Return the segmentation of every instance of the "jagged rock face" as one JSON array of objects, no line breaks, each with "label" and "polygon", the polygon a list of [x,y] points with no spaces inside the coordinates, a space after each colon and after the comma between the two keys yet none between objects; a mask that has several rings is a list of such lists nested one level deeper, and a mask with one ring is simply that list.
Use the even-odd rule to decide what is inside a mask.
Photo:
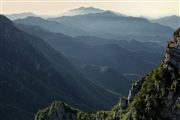
[{"label": "jagged rock face", "polygon": [[[180,28],[174,33],[174,35],[172,39],[169,43],[167,47],[165,58],[164,66],[170,71],[172,72],[176,72],[176,74],[179,74],[179,75],[176,76],[178,76],[177,80],[174,81],[174,83],[173,87],[179,86],[180,82],[179,84],[180,76]],[[177,106],[180,103],[179,98],[178,96],[180,96],[180,95],[175,95],[178,94],[175,91],[171,90],[168,95],[167,106],[168,110],[174,106],[178,109],[175,110],[179,118],[180,116],[180,107],[177,108],[176,104]],[[173,114],[175,114],[174,112]]]},{"label": "jagged rock face", "polygon": [[179,102],[180,90],[180,27],[174,34],[173,38],[172,39],[168,44],[164,59],[162,64],[160,65],[147,75],[141,80],[136,82],[132,88],[129,93],[128,100],[130,101],[129,104],[130,107],[126,109],[126,114],[122,114],[123,117],[120,117],[124,120],[130,119],[135,120],[145,120],[155,120],[153,119],[160,120],[179,120],[180,118],[180,106]]},{"label": "jagged rock face", "polygon": [[128,106],[128,100],[127,99],[122,97],[120,100],[120,106],[122,109],[126,109]]},{"label": "jagged rock face", "polygon": [[128,102],[130,103],[133,99],[133,98],[139,91],[144,80],[142,79],[137,81],[136,81],[132,87],[129,91],[128,98]]},{"label": "jagged rock face", "polygon": [[165,58],[164,62],[165,60],[164,66],[167,67],[168,67],[169,64],[173,65],[174,67],[180,69],[180,27],[174,34],[174,36],[170,42],[169,43],[167,47]]},{"label": "jagged rock face", "polygon": [[121,119],[126,120],[143,120],[141,119],[150,120],[167,120],[165,119],[172,120],[179,120],[180,118],[180,101],[179,99],[180,93],[179,94],[180,89],[180,27],[174,34],[171,41],[168,44],[163,63],[156,68],[150,73],[143,78],[139,80],[132,85],[132,87],[129,92],[128,98],[129,106],[126,110],[125,108],[125,115],[122,111],[124,111],[122,108],[121,112]]}]

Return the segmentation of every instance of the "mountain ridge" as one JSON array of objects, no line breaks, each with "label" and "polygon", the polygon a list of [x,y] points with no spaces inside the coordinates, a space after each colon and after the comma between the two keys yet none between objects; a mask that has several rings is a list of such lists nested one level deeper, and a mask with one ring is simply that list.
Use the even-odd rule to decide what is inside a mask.
[{"label": "mountain ridge", "polygon": [[[133,50],[133,52],[127,49],[122,47],[115,43],[111,43],[99,45],[89,45],[80,41],[80,42],[77,40],[71,37],[66,36],[59,33],[52,33],[44,31],[39,30],[37,31],[31,27],[28,29],[29,28],[25,28],[23,29],[23,26],[21,27],[24,31],[25,31],[36,36],[38,36],[45,40],[57,50],[61,52],[67,57],[72,57],[77,58],[84,62],[86,64],[92,64],[103,65],[113,67],[120,70],[120,71],[127,72],[127,68],[125,64],[123,64],[123,61],[129,61],[128,64],[132,64],[132,69],[134,69],[137,64],[128,60],[129,56],[131,59],[133,56],[134,60],[138,60],[137,62],[142,64],[143,63],[147,63],[148,60],[149,61],[148,57],[141,59],[142,56],[139,55],[143,53],[144,52],[138,53],[140,51],[134,52]],[[144,65],[142,68],[144,68],[144,66],[151,66],[153,64],[144,64]],[[147,55],[151,57],[151,53],[146,52]],[[102,62],[101,59],[103,59],[106,58],[106,59],[107,60]],[[113,64],[111,64],[115,62],[119,65],[113,65]],[[134,71],[138,71],[141,73],[139,70],[141,68],[137,69]],[[150,60],[151,62],[155,63],[154,60]],[[116,60],[112,61],[112,59],[113,58]],[[117,59],[121,62],[119,62],[115,59]],[[87,56],[83,58],[82,57],[82,56]],[[157,55],[153,54],[155,55],[153,56],[159,56]],[[147,59],[147,61],[145,61],[143,60]],[[138,61],[142,61],[143,62],[138,62]],[[119,68],[123,68],[124,69],[119,69]],[[112,56],[111,58],[108,56]],[[122,42],[118,43],[121,44],[121,43]],[[139,68],[141,66],[140,64]],[[136,56],[138,55],[139,57]]]},{"label": "mountain ridge", "polygon": [[[11,109],[9,108],[4,109],[4,107],[0,105],[0,114],[3,118],[2,119],[10,120],[14,119],[15,120],[24,120],[26,115],[29,119],[33,117],[32,114],[27,113],[34,113],[41,107],[46,105],[55,99],[60,99],[88,111],[92,111],[99,108],[107,109],[109,107],[115,102],[118,97],[104,89],[96,85],[90,81],[82,77],[81,75],[70,63],[63,55],[52,48],[45,42],[41,39],[37,37],[31,35],[15,27],[13,22],[12,22],[4,16],[0,16],[0,27],[1,25],[0,34],[0,77],[1,75],[0,84],[0,92],[1,96],[0,103],[6,105],[13,106],[14,110],[12,110],[12,117],[8,116],[5,110]],[[15,114],[16,109],[14,108],[19,108],[20,111]],[[98,102],[103,105],[94,105]],[[21,115],[22,109],[25,115]],[[101,98],[105,98],[108,97],[108,99],[99,99]],[[81,101],[81,104],[78,103]]]},{"label": "mountain ridge", "polygon": [[83,15],[91,13],[100,13],[105,11],[97,8],[91,7],[79,7],[81,8],[76,8],[72,9],[67,12],[64,13],[63,16],[70,16]]},{"label": "mountain ridge", "polygon": [[152,20],[151,19],[152,22],[157,23],[168,26],[174,29],[178,29],[176,28],[180,27],[180,16],[173,15],[171,16],[167,16]]},{"label": "mountain ridge", "polygon": [[26,12],[24,13],[10,14],[6,15],[7,17],[8,18],[12,20],[18,19],[22,19],[30,16],[38,16],[33,13],[29,12]]},{"label": "mountain ridge", "polygon": [[[150,41],[147,39],[151,39],[151,42],[154,38],[154,42],[158,39],[160,40],[159,36],[160,37],[168,37],[163,39],[169,39],[171,34],[173,33],[173,29],[169,27],[161,25],[156,23],[152,23],[146,19],[145,18],[126,16],[113,14],[111,11],[104,11],[106,12],[98,13],[93,13],[85,15],[69,16],[65,16],[53,18],[49,18],[48,20],[52,21],[56,21],[64,24],[73,26],[77,28],[81,28],[82,30],[87,31],[89,32],[89,36],[94,36],[104,38],[117,39],[121,38],[122,39],[129,40],[134,39],[143,41]],[[143,39],[141,38],[139,37],[143,37]],[[103,25],[106,24],[106,26]]]},{"label": "mountain ridge", "polygon": [[113,107],[111,111],[99,111],[95,113],[86,113],[77,109],[73,108],[66,104],[62,102],[54,102],[48,107],[39,111],[36,115],[35,120],[42,120],[42,118],[48,120],[54,120],[52,119],[61,120],[179,120],[180,118],[180,67],[177,65],[180,65],[179,57],[176,53],[178,52],[180,44],[180,27],[175,33],[168,45],[167,48],[164,59],[163,59],[162,63],[155,68],[148,74],[144,77],[137,81],[133,84],[131,89],[130,89],[128,97],[121,97],[120,102]]},{"label": "mountain ridge", "polygon": [[[29,25],[35,25],[49,30],[53,32],[60,32],[67,35],[75,37],[84,35],[87,36],[94,36],[102,38],[119,40],[120,38],[126,40],[130,40],[135,39],[139,41],[150,42],[155,42],[161,44],[166,44],[166,41],[162,41],[168,39],[169,39],[171,34],[173,33],[173,29],[169,27],[161,25],[156,23],[152,23],[146,19],[144,18],[126,16],[120,15],[115,15],[117,14],[110,12],[112,11],[106,11],[102,13],[92,13],[84,15],[70,16],[64,16],[45,19],[41,22],[36,23],[35,20],[21,19],[16,20],[13,22]],[[44,20],[46,24],[42,24]],[[108,24],[105,27],[104,24]],[[57,23],[54,25],[55,21]]]},{"label": "mountain ridge", "polygon": [[15,23],[19,23],[29,25],[39,26],[52,32],[59,32],[70,35],[71,36],[77,36],[80,34],[78,33],[82,33],[85,34],[86,32],[78,28],[72,27],[68,25],[65,25],[61,23],[59,23],[55,21],[47,21],[47,20],[40,17],[37,17],[32,16],[22,19],[18,19],[14,20]]}]

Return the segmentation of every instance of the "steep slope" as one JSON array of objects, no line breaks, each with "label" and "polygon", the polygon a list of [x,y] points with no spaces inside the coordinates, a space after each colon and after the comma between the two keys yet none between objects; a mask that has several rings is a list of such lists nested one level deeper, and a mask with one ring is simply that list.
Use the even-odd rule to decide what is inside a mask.
[{"label": "steep slope", "polygon": [[128,98],[122,97],[120,101],[119,105],[115,105],[111,111],[100,111],[94,114],[86,113],[76,109],[72,108],[66,104],[61,102],[55,102],[45,109],[39,111],[36,115],[36,120],[55,120],[53,119],[60,120],[179,120],[180,118],[180,61],[180,27],[174,34],[173,38],[169,43],[167,49],[164,59],[161,64],[154,69],[148,74],[144,77],[133,84],[129,92]]},{"label": "steep slope", "polygon": [[180,16],[172,15],[174,16],[168,16],[156,19],[152,20],[151,21],[155,23],[158,23],[162,25],[168,26],[174,29],[178,29],[176,28],[180,27]]},{"label": "steep slope", "polygon": [[173,38],[172,39],[168,44],[166,52],[165,57],[162,63],[150,73],[135,84],[131,90],[130,90],[128,98],[129,103],[129,107],[127,108],[126,112],[123,113],[122,118],[126,120],[127,119],[135,119],[150,120],[154,119],[159,120],[179,120],[180,118],[180,108],[179,103],[180,103],[179,99],[180,93],[180,66],[179,68],[180,62],[180,27],[174,34]]},{"label": "steep slope", "polygon": [[[86,54],[91,52],[87,50],[92,50],[94,47],[80,42],[74,41],[74,39],[68,36],[58,33],[52,33],[48,31],[42,30],[41,28],[29,26],[19,25],[20,24],[16,25],[23,30],[27,32],[40,37],[49,43],[53,47],[59,51],[62,51],[68,58],[69,56],[69,61],[74,65],[85,78],[89,79],[98,85],[110,90],[114,92],[118,92],[118,94],[123,95],[127,94],[127,90],[128,90],[130,85],[130,81],[125,78],[118,70],[111,68],[113,69],[106,69],[108,70],[103,72],[99,71],[95,74],[97,75],[92,75],[94,74],[93,71],[90,71],[85,68],[83,68],[81,67],[86,65],[86,62],[81,59],[81,53],[80,51],[86,51],[86,52],[82,54],[83,56],[87,56]],[[120,84],[121,87],[111,87],[118,84],[116,84],[116,83]],[[114,77],[113,81],[109,78]],[[104,84],[105,80],[107,82]],[[106,73],[109,73],[107,76]],[[99,65],[95,65],[93,66],[97,66]],[[102,67],[104,66],[100,66],[98,67]],[[112,84],[107,84],[110,83]]]},{"label": "steep slope", "polygon": [[[117,96],[94,84],[91,81],[84,79],[68,61],[63,55],[56,51],[47,44],[41,39],[28,34],[16,28],[10,20],[3,16],[0,16],[0,81],[0,119],[5,120],[13,120],[24,120],[26,115],[29,119],[33,118],[33,114],[37,111],[37,109],[46,105],[50,102],[55,99],[62,100],[88,111],[93,111],[97,109],[107,109],[117,100]],[[12,116],[8,116],[7,112],[11,113]]]},{"label": "steep slope", "polygon": [[[132,51],[134,42],[130,44],[125,45],[127,41],[117,42],[118,45],[114,44],[100,45],[89,45],[78,41],[77,38],[73,38],[59,33],[52,33],[46,30],[41,29],[40,27],[34,26],[30,26],[17,24],[18,27],[27,32],[34,35],[42,38],[54,48],[59,51],[63,53],[67,57],[68,57],[70,61],[80,72],[84,77],[89,79],[98,85],[117,93],[121,95],[126,95],[130,85],[130,81],[139,79],[140,77],[151,69],[160,62],[162,55],[157,53],[156,47],[148,47],[148,42],[144,48],[143,43],[139,46],[143,46],[142,51],[137,50],[136,52]],[[108,68],[107,71],[100,71],[101,68],[104,68],[105,65]],[[93,69],[100,69],[94,73]],[[124,48],[119,47],[120,44]],[[150,50],[152,52],[146,52]],[[135,59],[133,61],[129,59]],[[87,67],[81,67],[83,66],[89,66]],[[139,48],[141,47],[137,47],[137,49]],[[131,69],[128,68],[131,67]]]}]

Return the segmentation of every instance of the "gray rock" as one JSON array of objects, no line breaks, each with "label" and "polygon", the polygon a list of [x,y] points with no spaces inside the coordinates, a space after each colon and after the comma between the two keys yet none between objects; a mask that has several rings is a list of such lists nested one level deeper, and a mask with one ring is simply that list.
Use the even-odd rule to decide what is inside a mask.
[{"label": "gray rock", "polygon": [[143,83],[143,82],[142,78],[141,80],[139,80],[136,82],[135,83],[129,91],[128,98],[128,102],[131,102],[136,94],[140,91],[142,83]]},{"label": "gray rock", "polygon": [[127,98],[122,97],[120,100],[120,106],[122,109],[126,109],[128,106],[128,102]]}]

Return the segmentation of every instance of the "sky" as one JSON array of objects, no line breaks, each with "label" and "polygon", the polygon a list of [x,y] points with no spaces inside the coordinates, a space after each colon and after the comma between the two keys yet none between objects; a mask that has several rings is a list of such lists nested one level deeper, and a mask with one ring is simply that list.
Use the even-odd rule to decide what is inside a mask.
[{"label": "sky", "polygon": [[110,10],[131,16],[142,16],[150,18],[157,18],[165,16],[174,15],[179,15],[180,17],[180,0],[77,0],[28,0],[1,0],[1,12],[4,14],[20,13],[25,12],[30,12],[34,13],[38,15],[50,15],[52,16],[61,15],[71,9],[77,8],[80,7],[92,7],[99,8],[105,10]]}]

